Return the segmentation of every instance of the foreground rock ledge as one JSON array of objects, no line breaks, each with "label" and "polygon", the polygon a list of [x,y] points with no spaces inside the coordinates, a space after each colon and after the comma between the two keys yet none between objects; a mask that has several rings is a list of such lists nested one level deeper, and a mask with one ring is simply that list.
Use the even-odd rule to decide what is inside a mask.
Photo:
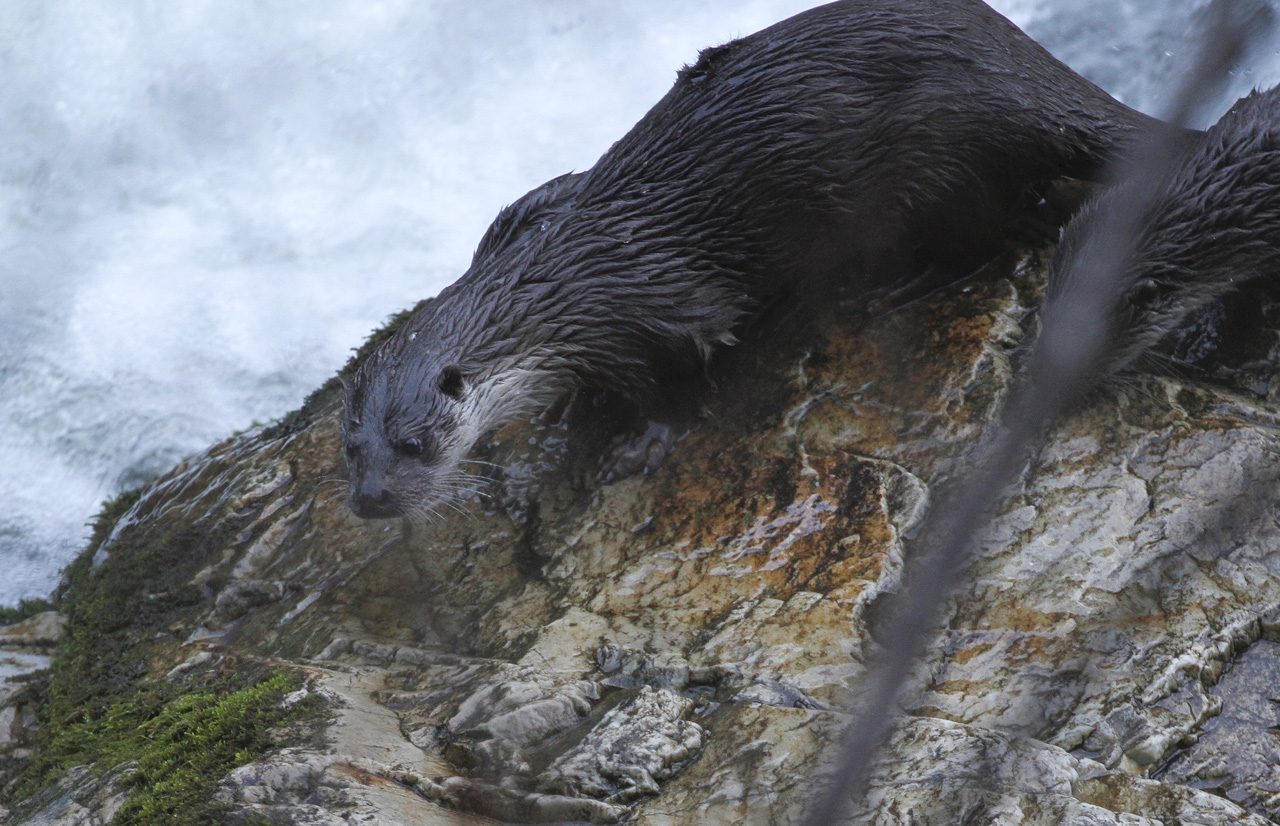
[{"label": "foreground rock ledge", "polygon": [[[251,660],[302,671],[331,709],[323,744],[291,746],[234,770],[215,792],[233,823],[252,812],[293,823],[467,824],[491,821],[668,824],[794,824],[824,773],[823,748],[842,724],[872,642],[865,628],[878,596],[893,591],[932,486],[963,469],[966,452],[993,429],[1041,282],[1045,251],[1024,251],[994,264],[981,277],[874,320],[824,320],[797,339],[750,342],[723,357],[710,409],[656,474],[602,487],[586,481],[573,411],[503,430],[484,453],[505,468],[490,490],[429,530],[355,520],[341,502],[337,398],[322,393],[299,423],[229,439],[150,486],[96,552],[94,577],[158,542],[180,543],[145,588],[198,596],[148,644],[149,679],[174,679]],[[853,821],[878,824],[1262,824],[1280,816],[1274,776],[1183,752],[1224,705],[1215,685],[1241,651],[1280,632],[1280,534],[1272,506],[1280,490],[1280,418],[1273,403],[1223,385],[1145,377],[1088,405],[1059,428],[1016,488],[926,665],[927,688],[884,756],[874,788]],[[67,780],[81,790],[14,814],[18,823],[93,823],[92,800],[120,802],[107,772],[95,793],[83,772]],[[1270,745],[1276,714],[1257,690],[1230,693],[1241,737]],[[1177,783],[1160,780],[1159,771],[1176,753]]]}]

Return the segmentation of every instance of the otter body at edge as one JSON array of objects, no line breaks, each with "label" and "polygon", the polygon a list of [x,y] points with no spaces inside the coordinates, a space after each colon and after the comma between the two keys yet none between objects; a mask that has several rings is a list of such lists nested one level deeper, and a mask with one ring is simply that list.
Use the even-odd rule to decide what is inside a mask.
[{"label": "otter body at edge", "polygon": [[555,179],[504,210],[485,235],[466,274],[422,309],[361,366],[347,391],[344,431],[352,509],[367,518],[421,514],[467,485],[458,465],[482,434],[516,417],[535,413],[569,390],[592,385],[641,401],[673,377],[697,374],[717,344],[732,343],[735,326],[776,295],[834,275],[874,286],[916,274],[929,264],[963,275],[998,251],[1009,210],[1034,186],[1060,176],[1089,177],[1154,121],[1112,100],[978,0],[847,0],[813,9],[748,37],[702,52],[695,64],[682,70],[672,90],[588,171]]},{"label": "otter body at edge", "polygon": [[[1264,92],[1255,91],[1236,102],[1222,118],[1187,146],[1156,183],[1152,203],[1119,278],[1112,336],[1101,372],[1107,376],[1146,361],[1156,367],[1181,360],[1172,354],[1186,345],[1179,340],[1189,326],[1210,304],[1248,281],[1280,273],[1280,86]],[[1066,227],[1050,269],[1047,302],[1073,301],[1076,267],[1104,237],[1113,210],[1126,208],[1134,187],[1152,185],[1138,182],[1122,183],[1086,204]]]}]

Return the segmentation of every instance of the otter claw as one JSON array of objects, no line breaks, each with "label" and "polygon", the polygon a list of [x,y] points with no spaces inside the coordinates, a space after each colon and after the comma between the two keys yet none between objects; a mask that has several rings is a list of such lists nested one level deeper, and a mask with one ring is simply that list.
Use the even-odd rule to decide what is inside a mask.
[{"label": "otter claw", "polygon": [[672,427],[664,422],[650,421],[643,433],[623,435],[613,441],[602,458],[596,481],[602,484],[609,484],[623,480],[639,473],[647,475],[655,471],[672,451],[678,439]]}]

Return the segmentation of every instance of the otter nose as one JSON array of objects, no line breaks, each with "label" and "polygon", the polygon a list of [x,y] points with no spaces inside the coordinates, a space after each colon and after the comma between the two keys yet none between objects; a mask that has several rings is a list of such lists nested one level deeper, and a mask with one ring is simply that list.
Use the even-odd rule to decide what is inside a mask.
[{"label": "otter nose", "polygon": [[350,502],[352,511],[360,518],[369,519],[388,518],[398,516],[398,511],[393,502],[390,491],[385,488],[378,486],[364,485],[352,495]]}]

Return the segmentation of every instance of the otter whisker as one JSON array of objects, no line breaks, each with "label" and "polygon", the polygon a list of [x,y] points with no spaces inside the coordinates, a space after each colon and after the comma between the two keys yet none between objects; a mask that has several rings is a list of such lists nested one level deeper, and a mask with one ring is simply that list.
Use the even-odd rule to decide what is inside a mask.
[{"label": "otter whisker", "polygon": [[438,481],[437,487],[441,489],[450,489],[456,491],[468,492],[473,491],[479,492],[483,488],[488,487],[488,480],[479,479],[472,477],[461,478],[443,479]]},{"label": "otter whisker", "polygon": [[472,516],[471,511],[452,500],[447,500],[444,505],[462,516]]},{"label": "otter whisker", "polygon": [[459,464],[474,464],[496,469],[502,469],[504,466],[500,464],[484,460],[481,460],[468,458],[460,460]]},{"label": "otter whisker", "polygon": [[454,498],[460,498],[466,495],[475,495],[481,498],[492,498],[492,494],[485,490],[492,484],[492,480],[459,471],[449,474],[444,474],[434,480],[436,490]]},{"label": "otter whisker", "polygon": [[419,504],[407,509],[404,513],[404,521],[420,531],[430,527],[434,519],[434,514],[428,509]]}]

